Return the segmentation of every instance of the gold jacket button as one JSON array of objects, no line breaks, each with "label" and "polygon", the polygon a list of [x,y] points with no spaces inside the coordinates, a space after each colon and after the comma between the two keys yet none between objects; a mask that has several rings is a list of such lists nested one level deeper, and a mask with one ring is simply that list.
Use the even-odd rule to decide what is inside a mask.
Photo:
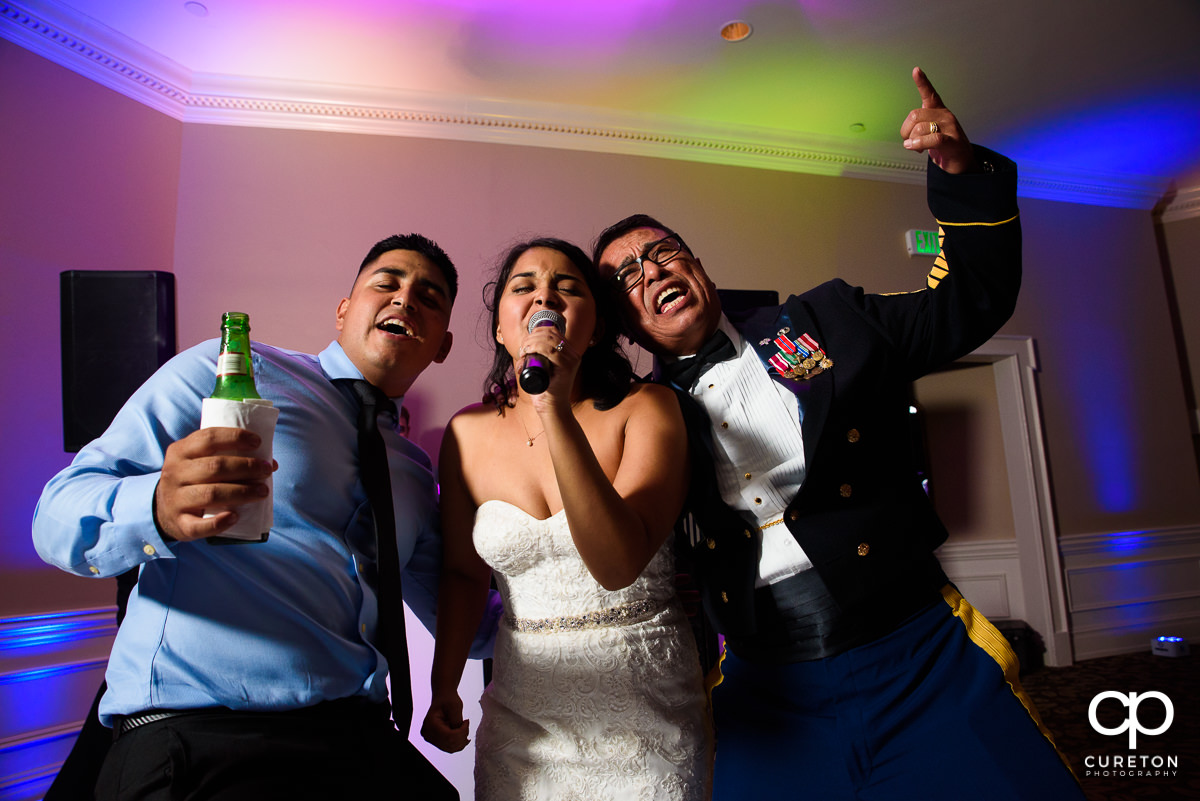
[{"label": "gold jacket button", "polygon": [[867,556],[870,551],[870,545],[864,542],[859,544],[857,548],[857,552],[859,556]]},{"label": "gold jacket button", "polygon": [[728,603],[729,601],[728,597],[726,592],[722,591],[720,594],[720,597],[723,603]]},{"label": "gold jacket button", "polygon": [[747,529],[743,531],[745,538],[749,539],[753,536],[751,530]]},{"label": "gold jacket button", "polygon": [[710,550],[716,548],[716,541],[712,538],[706,538],[706,545]]},{"label": "gold jacket button", "polygon": [[794,521],[799,520],[800,514],[798,510],[793,509],[793,510],[789,512],[788,516],[789,520]]},{"label": "gold jacket button", "polygon": [[861,437],[860,433],[857,429],[853,428],[847,432],[847,440],[852,443],[855,443],[859,441]]},{"label": "gold jacket button", "polygon": [[842,484],[839,489],[839,494],[844,498],[849,498],[852,494],[852,489],[851,485],[847,484]]}]

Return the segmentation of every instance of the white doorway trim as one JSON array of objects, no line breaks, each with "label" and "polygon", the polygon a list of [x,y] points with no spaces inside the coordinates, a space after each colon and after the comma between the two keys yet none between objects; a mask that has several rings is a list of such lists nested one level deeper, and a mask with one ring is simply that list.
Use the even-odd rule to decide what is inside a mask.
[{"label": "white doorway trim", "polygon": [[996,336],[959,361],[963,363],[992,364],[995,381],[1011,500],[1027,623],[1042,636],[1045,649],[1044,662],[1050,666],[1065,666],[1073,663],[1068,610],[1063,580],[1038,400],[1036,374],[1039,368],[1033,338],[1024,336]]}]

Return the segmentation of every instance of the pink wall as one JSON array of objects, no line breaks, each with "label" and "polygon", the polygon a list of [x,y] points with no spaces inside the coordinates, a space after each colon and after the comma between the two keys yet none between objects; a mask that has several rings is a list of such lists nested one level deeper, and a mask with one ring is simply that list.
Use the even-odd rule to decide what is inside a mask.
[{"label": "pink wall", "polygon": [[0,574],[0,615],[112,604],[111,582],[86,582],[45,566],[31,548],[30,519],[42,485],[69,461],[62,438],[59,273],[65,270],[172,270],[176,202],[178,195],[181,124],[31,54],[5,40],[0,40],[0,154],[0,263],[6,287],[0,295],[0,342],[6,355],[5,378],[0,397],[0,453]]}]

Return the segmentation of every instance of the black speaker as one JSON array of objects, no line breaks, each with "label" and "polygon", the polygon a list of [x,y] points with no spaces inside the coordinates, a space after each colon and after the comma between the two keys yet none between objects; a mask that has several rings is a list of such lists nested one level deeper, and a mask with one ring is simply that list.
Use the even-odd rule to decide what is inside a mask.
[{"label": "black speaker", "polygon": [[723,311],[736,317],[741,313],[755,308],[775,306],[779,305],[779,293],[774,290],[747,290],[718,288],[717,292],[721,302]]},{"label": "black speaker", "polygon": [[129,395],[176,352],[175,295],[174,275],[158,271],[63,271],[60,278],[64,450],[73,453],[104,432]]},{"label": "black speaker", "polygon": [[1019,674],[1023,675],[1040,669],[1043,665],[1043,656],[1045,648],[1042,638],[1035,630],[1024,621],[1011,619],[994,621],[994,625],[1006,640],[1019,660]]}]

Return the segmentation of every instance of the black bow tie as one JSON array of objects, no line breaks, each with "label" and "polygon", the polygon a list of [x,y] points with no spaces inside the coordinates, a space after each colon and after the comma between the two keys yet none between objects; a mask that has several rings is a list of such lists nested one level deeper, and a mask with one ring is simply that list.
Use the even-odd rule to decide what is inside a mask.
[{"label": "black bow tie", "polygon": [[692,385],[705,369],[713,364],[734,358],[737,354],[736,348],[726,334],[718,328],[703,345],[695,356],[678,360],[662,366],[663,375],[683,390],[689,391]]}]

